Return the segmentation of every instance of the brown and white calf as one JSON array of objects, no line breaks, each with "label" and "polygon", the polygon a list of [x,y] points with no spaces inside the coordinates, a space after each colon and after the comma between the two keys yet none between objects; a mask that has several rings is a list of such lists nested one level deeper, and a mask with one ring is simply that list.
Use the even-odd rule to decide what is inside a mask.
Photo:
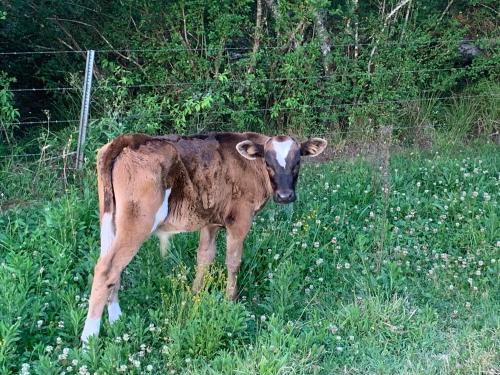
[{"label": "brown and white calf", "polygon": [[95,270],[87,317],[81,338],[86,343],[90,336],[98,334],[104,305],[108,305],[109,322],[115,321],[121,314],[118,299],[121,272],[133,258],[144,241],[154,233],[159,237],[162,256],[166,254],[169,236],[177,232],[200,231],[200,240],[197,252],[197,269],[192,289],[195,293],[201,290],[208,266],[213,262],[215,255],[216,234],[221,227],[226,228],[227,236],[226,266],[228,271],[226,297],[233,300],[237,294],[237,275],[240,265],[244,240],[250,228],[255,213],[261,209],[271,196],[279,203],[288,203],[295,200],[295,189],[302,155],[317,156],[325,149],[327,142],[319,138],[313,138],[301,143],[288,136],[270,137],[255,133],[215,133],[188,137],[174,136],[152,137],[140,134],[122,135],[98,150],[98,186],[101,232],[101,252]]}]

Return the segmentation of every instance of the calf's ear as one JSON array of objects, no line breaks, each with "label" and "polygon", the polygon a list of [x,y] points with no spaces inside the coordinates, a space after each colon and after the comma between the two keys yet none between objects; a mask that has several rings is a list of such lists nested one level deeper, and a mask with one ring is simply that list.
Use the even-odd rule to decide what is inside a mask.
[{"label": "calf's ear", "polygon": [[327,141],[325,139],[319,138],[310,138],[310,139],[306,141],[301,143],[301,156],[309,156],[313,157],[317,156],[322,153],[325,149],[327,145]]},{"label": "calf's ear", "polygon": [[247,159],[252,160],[256,159],[258,157],[263,157],[264,153],[264,149],[263,145],[257,144],[249,140],[244,140],[246,141],[239,142],[236,146],[237,151],[244,157]]}]

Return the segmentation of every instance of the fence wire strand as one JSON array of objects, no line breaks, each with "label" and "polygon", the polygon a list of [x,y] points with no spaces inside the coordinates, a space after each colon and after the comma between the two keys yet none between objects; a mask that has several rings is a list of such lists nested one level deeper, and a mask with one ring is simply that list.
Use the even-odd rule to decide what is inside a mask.
[{"label": "fence wire strand", "polygon": [[[190,81],[183,81],[168,83],[135,84],[131,85],[120,85],[98,86],[93,89],[94,92],[102,90],[145,88],[167,87],[190,86],[198,86],[216,83],[244,84],[248,85],[257,82],[277,82],[296,81],[312,79],[323,80],[334,79],[338,77],[346,78],[373,77],[388,75],[418,74],[431,72],[448,71],[452,72],[469,71],[473,71],[485,69],[495,68],[497,65],[485,65],[483,66],[475,66],[459,67],[443,68],[391,71],[393,70],[379,70],[372,72],[363,71],[348,73],[333,73],[329,75],[316,75],[293,77],[259,78],[251,79],[239,79],[237,80],[229,79],[221,81],[216,77],[212,79],[192,82]],[[69,91],[81,91],[82,88],[65,86],[67,87],[43,88],[16,88],[4,90],[16,93],[27,92],[46,92]]]},{"label": "fence wire strand", "polygon": [[[253,46],[230,47],[222,47],[218,46],[208,47],[192,48],[181,46],[175,46],[177,47],[157,48],[133,49],[126,48],[102,49],[93,49],[98,53],[117,53],[162,52],[180,52],[184,51],[193,52],[218,51],[249,51],[253,50]],[[54,54],[85,54],[88,50],[49,50],[45,51],[14,51],[0,52],[0,55],[15,56]],[[422,42],[398,41],[385,41],[383,45],[388,45],[425,46],[441,42],[450,42],[450,39],[440,38],[432,38]],[[371,46],[377,44],[377,41],[357,43],[354,41],[350,43],[331,44],[331,48],[344,48],[358,46],[358,47]],[[463,39],[456,42],[461,43],[482,43],[488,41],[498,41],[500,38],[496,37],[491,38]],[[288,42],[285,46],[261,46],[259,50],[282,50],[288,46]],[[270,40],[280,40],[271,38],[266,38]]]},{"label": "fence wire strand", "polygon": [[[335,103],[328,105],[309,105],[305,104],[296,108],[290,107],[243,109],[236,109],[218,110],[212,111],[208,108],[206,112],[198,112],[199,115],[229,115],[239,113],[264,112],[277,112],[302,111],[306,109],[322,109],[343,108],[362,107],[417,102],[440,101],[458,99],[467,99],[483,97],[500,97],[500,93],[498,94],[457,95],[441,97],[415,98],[407,99],[389,100],[374,102],[367,101],[354,103]],[[132,115],[113,117],[107,117],[91,118],[90,121],[94,122],[106,120],[117,121],[124,121],[141,119],[146,118],[169,117],[171,114],[163,112],[147,115]],[[71,119],[67,120],[47,120],[20,122],[15,122],[3,123],[3,125],[18,125],[41,124],[70,123],[75,123],[80,121],[77,119]],[[212,124],[216,124],[220,122],[213,122]]]}]

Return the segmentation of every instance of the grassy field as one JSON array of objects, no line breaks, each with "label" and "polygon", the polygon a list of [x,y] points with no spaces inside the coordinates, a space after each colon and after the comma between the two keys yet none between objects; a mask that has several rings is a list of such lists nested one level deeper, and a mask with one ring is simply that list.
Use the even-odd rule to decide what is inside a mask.
[{"label": "grassy field", "polygon": [[[175,236],[169,256],[162,260],[157,239],[149,240],[124,273],[120,298],[124,316],[110,328],[105,318],[100,338],[93,341],[87,353],[80,349],[79,337],[85,317],[92,270],[99,253],[97,202],[92,174],[55,197],[4,211],[0,216],[0,369],[1,373],[44,374],[112,374],[116,373],[147,374],[496,374],[500,373],[499,340],[499,266],[500,257],[499,194],[500,153],[498,147],[489,145],[439,153],[405,153],[392,157],[386,180],[376,166],[360,159],[305,166],[299,182],[299,199],[294,205],[278,206],[272,203],[258,216],[248,238],[239,283],[241,294],[237,303],[224,301],[224,237],[219,235],[217,260],[202,294],[195,297],[188,291],[194,275],[196,237],[193,233]],[[4,181],[2,187],[5,194],[17,188]]]}]

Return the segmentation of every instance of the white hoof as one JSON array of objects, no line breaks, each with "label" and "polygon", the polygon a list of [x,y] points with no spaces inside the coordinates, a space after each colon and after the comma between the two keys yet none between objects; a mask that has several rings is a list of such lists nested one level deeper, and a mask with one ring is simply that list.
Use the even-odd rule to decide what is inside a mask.
[{"label": "white hoof", "polygon": [[85,344],[84,345],[88,343],[89,337],[94,335],[98,336],[100,328],[100,325],[101,319],[95,319],[87,318],[85,324],[81,337],[81,341]]},{"label": "white hoof", "polygon": [[121,309],[118,302],[113,302],[108,305],[108,313],[109,323],[111,324],[118,320],[122,313]]}]

